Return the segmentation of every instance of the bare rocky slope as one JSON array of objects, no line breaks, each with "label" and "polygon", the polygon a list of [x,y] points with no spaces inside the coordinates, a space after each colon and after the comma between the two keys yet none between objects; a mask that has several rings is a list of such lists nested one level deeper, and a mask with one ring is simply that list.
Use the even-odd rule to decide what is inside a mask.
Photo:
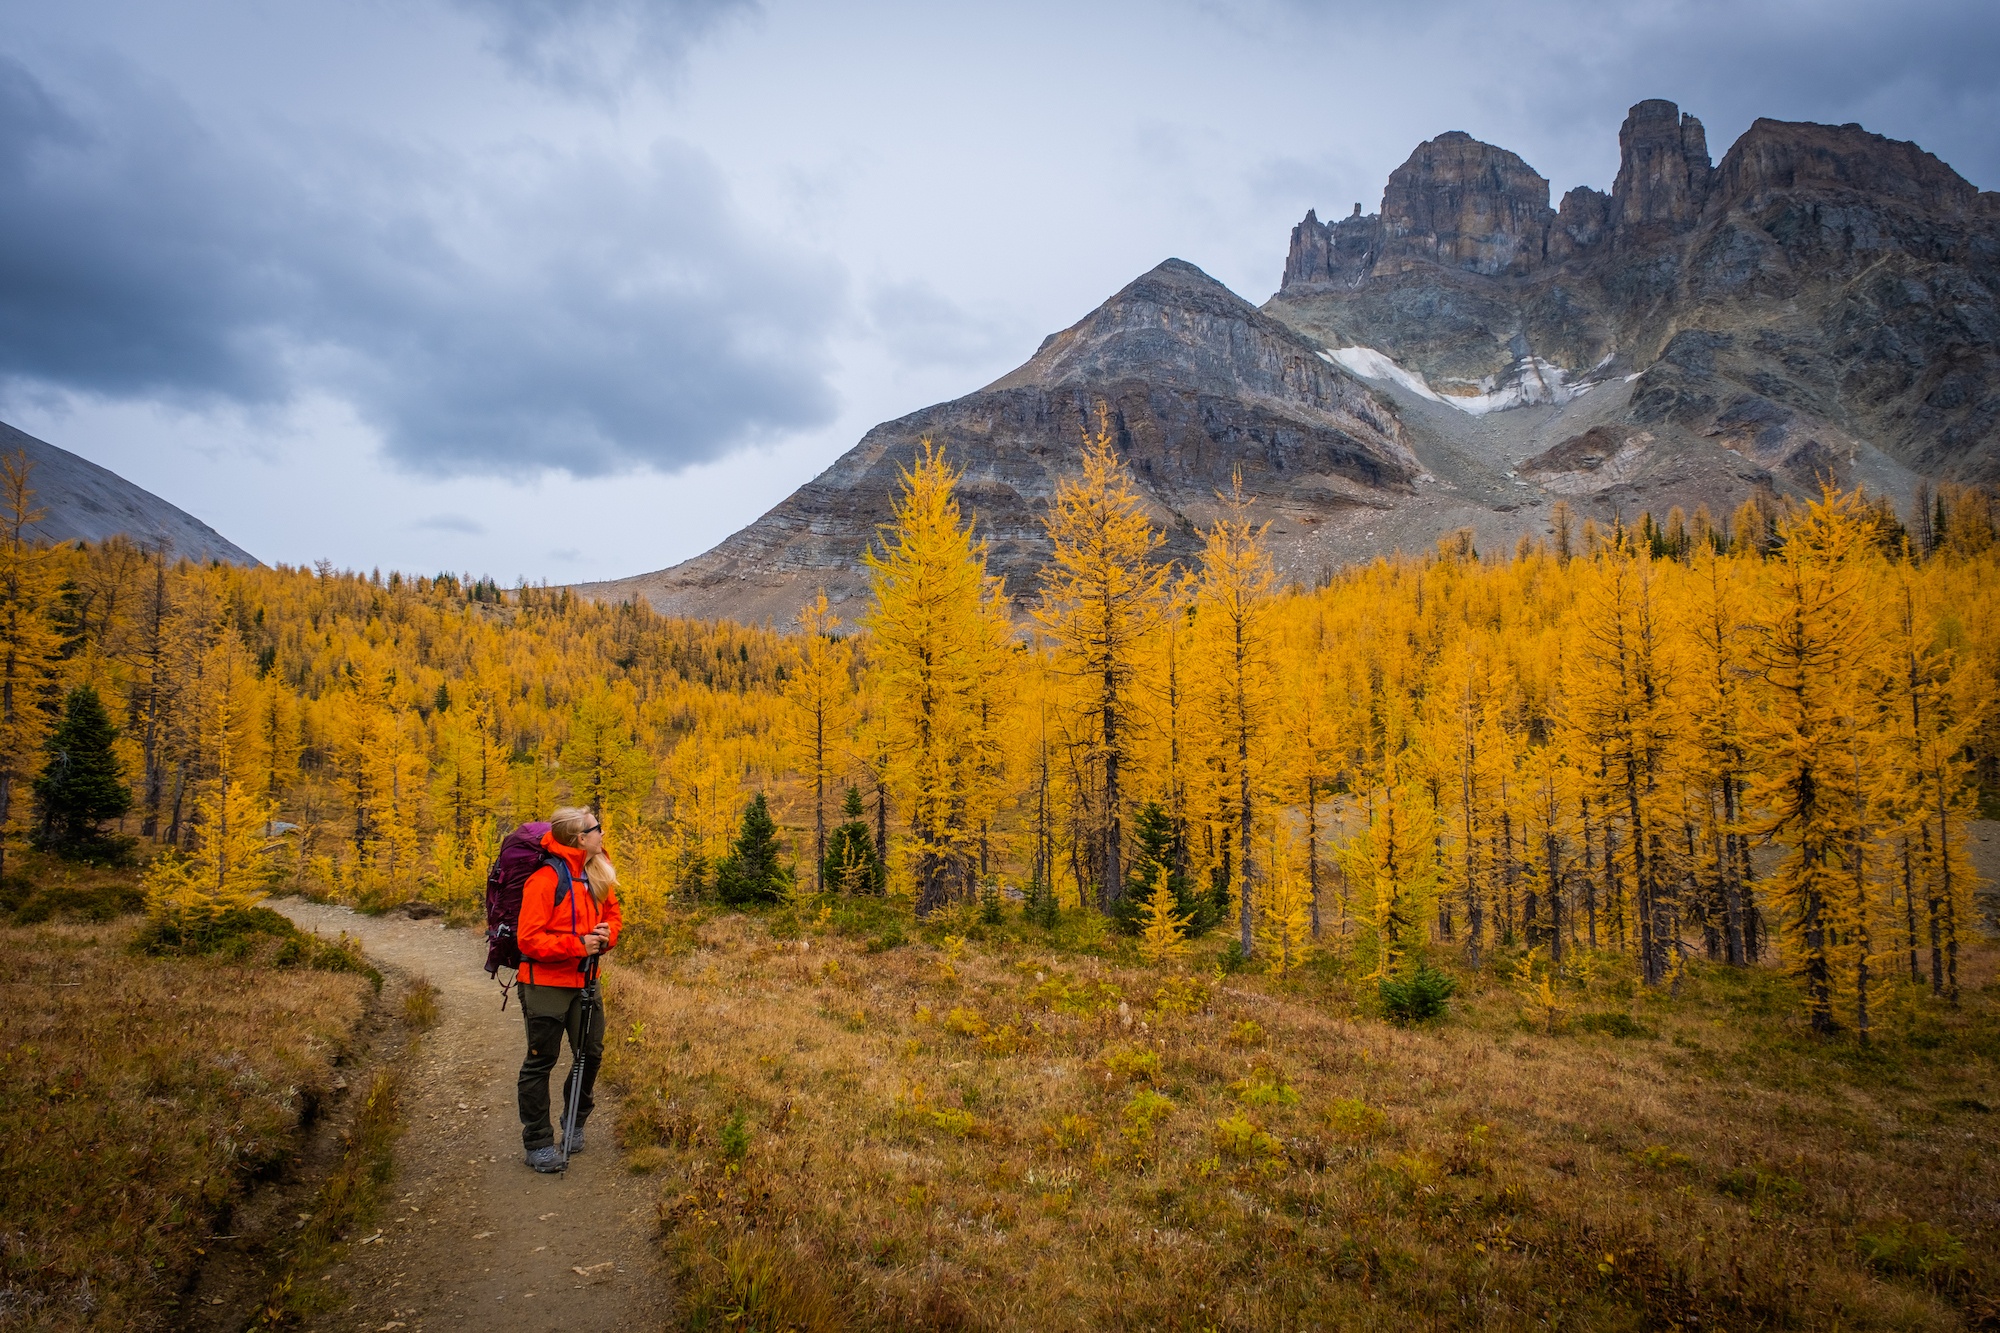
[{"label": "bare rocky slope", "polygon": [[199,562],[215,561],[254,566],[261,562],[190,514],[100,466],[0,422],[0,457],[23,453],[32,466],[29,476],[35,506],[45,515],[29,532],[47,542],[96,541],[122,534],[148,547],[163,546],[172,554]]},{"label": "bare rocky slope", "polygon": [[1591,517],[1706,506],[1720,517],[1757,490],[1808,494],[1828,480],[1908,499],[1917,480],[2000,483],[2000,195],[1979,191],[1923,149],[1848,127],[1759,121],[1714,165],[1699,121],[1665,100],[1637,104],[1620,130],[1621,166],[1610,194],[1579,187],[1551,208],[1548,183],[1517,155],[1453,131],[1423,144],[1390,177],[1379,212],[1295,227],[1281,289],[1260,310],[1177,259],[1141,277],[992,386],[877,427],[815,480],[711,551],[666,571],[579,588],[601,599],[643,598],[665,613],[785,623],[816,585],[843,603],[866,590],[859,557],[890,512],[900,470],[929,436],[966,472],[963,498],[1015,598],[1029,597],[1047,546],[1039,528],[1043,506],[1102,413],[1177,558],[1186,557],[1233,471],[1267,519],[1282,571],[1300,583],[1354,560],[1428,545],[1464,527],[1487,549],[1543,530],[1556,499]]}]

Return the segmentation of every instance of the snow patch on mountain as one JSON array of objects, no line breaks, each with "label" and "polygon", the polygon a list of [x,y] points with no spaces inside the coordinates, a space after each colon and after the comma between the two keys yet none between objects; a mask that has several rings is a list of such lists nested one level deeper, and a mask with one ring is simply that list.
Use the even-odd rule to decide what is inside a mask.
[{"label": "snow patch on mountain", "polygon": [[1422,375],[1405,369],[1383,353],[1369,347],[1353,346],[1321,351],[1319,355],[1324,359],[1364,378],[1391,381],[1422,398],[1441,403],[1447,401],[1430,388]]},{"label": "snow patch on mountain", "polygon": [[1408,370],[1378,350],[1361,345],[1321,350],[1322,358],[1364,378],[1395,383],[1415,395],[1477,417],[1525,405],[1566,403],[1593,388],[1597,382],[1586,377],[1573,380],[1568,370],[1539,356],[1522,355],[1505,372],[1475,381],[1455,381],[1435,390],[1420,373]]}]

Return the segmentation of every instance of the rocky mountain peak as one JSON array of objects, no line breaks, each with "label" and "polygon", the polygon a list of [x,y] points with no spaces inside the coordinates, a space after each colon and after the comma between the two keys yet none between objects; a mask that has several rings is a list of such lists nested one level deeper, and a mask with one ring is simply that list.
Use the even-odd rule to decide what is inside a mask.
[{"label": "rocky mountain peak", "polygon": [[1980,192],[1949,166],[1914,143],[1889,139],[1853,123],[1834,126],[1759,118],[1730,149],[1717,171],[1719,195],[1730,206],[1753,207],[1772,194],[1808,191],[1862,196],[1871,201],[1891,201],[1933,212],[1971,211],[1980,203]]},{"label": "rocky mountain peak", "polygon": [[1379,214],[1351,216],[1332,223],[1320,223],[1314,211],[1294,231],[1285,274],[1285,286],[1353,285],[1374,276],[1405,271],[1419,265],[1436,265],[1480,274],[1522,276],[1543,266],[1555,217],[1549,206],[1549,183],[1517,155],[1456,130],[1424,142],[1389,177]]},{"label": "rocky mountain peak", "polygon": [[1550,209],[1549,182],[1517,155],[1456,130],[1422,143],[1388,178],[1380,213],[1323,223],[1312,210],[1293,232],[1282,289],[1348,286],[1429,265],[1486,276],[1529,277],[1615,242],[1623,248],[1648,245],[1695,226],[1714,190],[1716,178],[1701,121],[1664,98],[1635,103],[1620,130],[1621,164],[1610,195],[1583,186],[1565,194],[1559,211]]},{"label": "rocky mountain peak", "polygon": [[1046,503],[1093,431],[1107,428],[1174,560],[1197,558],[1197,529],[1219,512],[1215,496],[1237,476],[1270,529],[1281,572],[1300,581],[1381,552],[1427,549],[1444,535],[1470,528],[1483,552],[1544,531],[1555,499],[1599,521],[1677,506],[1725,515],[1754,492],[1816,493],[1826,479],[1907,500],[1917,480],[2000,481],[2000,196],[1980,192],[1923,149],[1849,127],[1758,121],[1712,166],[1702,122],[1661,98],[1634,104],[1619,131],[1621,166],[1609,191],[1571,189],[1552,210],[1548,182],[1517,155],[1455,130],[1424,142],[1388,178],[1379,212],[1322,221],[1313,210],[1292,230],[1282,289],[1259,309],[1180,259],[1142,274],[987,388],[879,425],[819,477],[712,551],[667,571],[582,589],[604,599],[643,596],[664,612],[787,621],[814,586],[842,604],[866,595],[858,557],[892,510],[900,477],[920,439],[933,439],[964,472],[961,496],[1013,598],[1032,597],[1047,550]]},{"label": "rocky mountain peak", "polygon": [[1045,390],[1104,383],[1137,374],[1164,384],[1216,394],[1270,396],[1288,394],[1298,383],[1332,378],[1320,361],[1319,346],[1262,312],[1196,266],[1171,258],[1127,285],[1076,324],[1048,338],[1030,361],[988,387],[987,392],[1033,387]]},{"label": "rocky mountain peak", "polygon": [[1395,412],[1312,340],[1252,305],[1191,264],[1171,259],[1131,282],[1073,325],[1049,337],[1023,366],[973,394],[877,426],[822,474],[713,550],[668,571],[582,589],[589,595],[616,599],[637,594],[674,613],[789,621],[804,589],[822,585],[837,604],[859,598],[867,583],[857,558],[892,511],[901,476],[921,440],[931,439],[964,474],[960,494],[1011,597],[1031,598],[1050,549],[1043,521],[1057,482],[1076,469],[1085,439],[1107,428],[1173,558],[1191,559],[1199,547],[1195,529],[1218,513],[1218,495],[1237,478],[1268,512],[1285,520],[1287,567],[1302,577],[1332,564],[1325,546],[1332,516],[1372,514],[1412,496],[1424,471]]},{"label": "rocky mountain peak", "polygon": [[1381,208],[1385,258],[1391,263],[1429,262],[1483,274],[1527,274],[1542,265],[1550,222],[1549,183],[1517,155],[1455,130],[1421,144],[1389,178]]},{"label": "rocky mountain peak", "polygon": [[[1713,166],[1701,121],[1665,99],[1635,103],[1620,128],[1620,168],[1609,194],[1582,187],[1566,193],[1537,252],[1536,175],[1516,158],[1455,133],[1430,141],[1391,177],[1381,217],[1322,224],[1311,216],[1295,230],[1284,285],[1265,310],[1322,342],[1356,372],[1472,416],[1585,401],[1611,415],[1591,427],[1645,434],[1652,443],[1629,459],[1697,458],[1716,443],[1807,492],[1824,476],[1896,490],[1919,476],[1964,481],[2000,479],[2000,194],[1982,193],[1925,149],[1850,126],[1757,120]],[[1632,468],[1584,469],[1591,487]]]},{"label": "rocky mountain peak", "polygon": [[1682,114],[1675,102],[1652,98],[1634,105],[1620,129],[1621,162],[1611,195],[1612,215],[1617,233],[1627,243],[1687,229],[1699,218],[1709,195],[1714,171],[1708,152],[1703,126],[1695,116]]}]

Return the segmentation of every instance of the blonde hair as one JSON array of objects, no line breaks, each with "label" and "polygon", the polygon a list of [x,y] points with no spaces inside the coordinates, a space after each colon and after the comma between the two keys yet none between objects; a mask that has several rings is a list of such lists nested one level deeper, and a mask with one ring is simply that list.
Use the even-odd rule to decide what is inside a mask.
[{"label": "blonde hair", "polygon": [[[586,807],[563,807],[555,810],[550,817],[552,835],[556,841],[566,846],[580,849],[581,840],[593,827],[602,825],[599,817]],[[590,857],[584,867],[594,899],[601,904],[617,886],[616,870],[607,857],[600,851]]]}]

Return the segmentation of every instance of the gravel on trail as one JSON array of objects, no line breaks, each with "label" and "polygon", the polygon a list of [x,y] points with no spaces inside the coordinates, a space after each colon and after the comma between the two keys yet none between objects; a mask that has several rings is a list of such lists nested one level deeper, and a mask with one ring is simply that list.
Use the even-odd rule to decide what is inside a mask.
[{"label": "gravel on trail", "polygon": [[[586,1151],[573,1159],[566,1175],[540,1175],[525,1166],[514,1091],[526,1039],[516,1004],[501,1012],[499,987],[483,971],[484,941],[478,933],[392,914],[371,917],[340,907],[286,898],[270,903],[304,930],[354,936],[376,967],[429,980],[438,990],[439,1022],[419,1038],[404,1080],[402,1107],[406,1129],[395,1150],[396,1173],[383,1210],[362,1236],[350,1237],[343,1260],[313,1279],[343,1298],[308,1327],[332,1330],[482,1330],[530,1333],[666,1326],[669,1312],[666,1281],[652,1239],[658,1224],[648,1183],[623,1171],[611,1135],[616,1099],[601,1081]],[[565,1056],[554,1074],[559,1085],[569,1066]]]}]

